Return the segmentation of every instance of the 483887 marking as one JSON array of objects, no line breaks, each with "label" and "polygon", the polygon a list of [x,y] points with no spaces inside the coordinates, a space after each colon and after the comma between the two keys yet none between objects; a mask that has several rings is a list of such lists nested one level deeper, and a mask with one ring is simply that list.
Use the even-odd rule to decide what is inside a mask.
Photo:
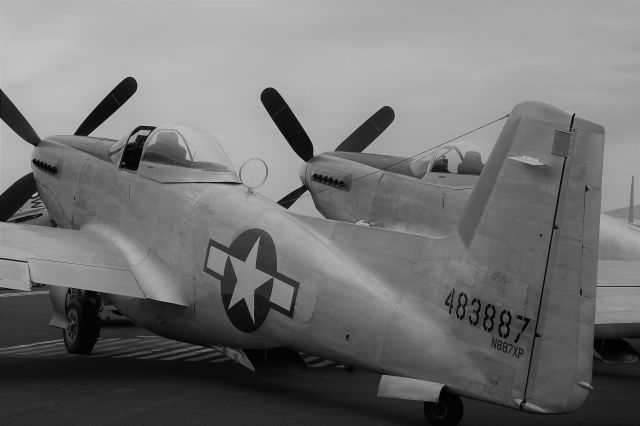
[{"label": "483887 marking", "polygon": [[445,301],[449,314],[454,315],[459,320],[468,322],[473,327],[481,327],[486,332],[490,334],[496,329],[500,338],[505,339],[513,337],[513,343],[517,343],[529,324],[531,319],[521,314],[515,315],[515,320],[521,323],[516,324],[512,312],[508,309],[499,310],[494,304],[483,302],[477,297],[470,298],[465,292],[461,291],[456,292],[454,287],[449,293]]}]

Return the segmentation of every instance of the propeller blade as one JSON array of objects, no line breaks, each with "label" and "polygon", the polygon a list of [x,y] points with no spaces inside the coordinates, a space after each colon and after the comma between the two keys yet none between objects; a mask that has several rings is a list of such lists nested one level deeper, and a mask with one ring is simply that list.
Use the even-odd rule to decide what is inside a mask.
[{"label": "propeller blade", "polygon": [[41,140],[28,122],[2,90],[0,90],[0,118],[19,136],[24,140],[34,146],[37,146]]},{"label": "propeller blade", "polygon": [[336,151],[357,152],[361,152],[369,146],[394,120],[395,114],[392,108],[388,106],[384,106],[375,113],[351,134],[334,150]]},{"label": "propeller blade", "polygon": [[310,160],[313,156],[313,144],[302,126],[290,108],[280,94],[274,88],[265,88],[261,95],[261,100],[265,108],[280,131],[292,148],[301,159],[306,162]]},{"label": "propeller blade", "polygon": [[296,189],[278,201],[278,204],[287,209],[291,207],[291,205],[307,191],[307,186],[303,185]]},{"label": "propeller blade", "polygon": [[13,216],[29,199],[36,191],[36,186],[33,174],[30,172],[15,182],[6,190],[0,195],[0,222],[5,222]]},{"label": "propeller blade", "polygon": [[137,81],[132,77],[127,77],[120,82],[94,109],[81,124],[74,134],[81,136],[87,136],[91,133],[122,106],[137,90]]}]

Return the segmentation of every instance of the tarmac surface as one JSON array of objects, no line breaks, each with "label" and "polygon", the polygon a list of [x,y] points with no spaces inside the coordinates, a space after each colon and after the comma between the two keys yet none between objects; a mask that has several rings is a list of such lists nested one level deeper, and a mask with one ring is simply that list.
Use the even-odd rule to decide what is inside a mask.
[{"label": "tarmac surface", "polygon": [[[59,330],[48,326],[51,309],[45,291],[34,295],[5,297],[0,293],[0,425],[163,425],[168,424],[191,425],[205,424],[262,425],[316,425],[337,424],[360,425],[426,425],[421,402],[376,398],[379,375],[362,371],[348,372],[338,364],[313,357],[305,357],[312,367],[295,376],[271,377],[255,374],[228,360],[215,350],[168,341],[134,326],[124,324],[103,326],[100,340],[91,356],[66,354]],[[556,416],[532,415],[463,398],[465,413],[461,425],[640,425],[640,364],[608,365],[594,360],[594,388],[584,406],[574,413]],[[632,344],[638,349],[640,341],[634,340]]]}]

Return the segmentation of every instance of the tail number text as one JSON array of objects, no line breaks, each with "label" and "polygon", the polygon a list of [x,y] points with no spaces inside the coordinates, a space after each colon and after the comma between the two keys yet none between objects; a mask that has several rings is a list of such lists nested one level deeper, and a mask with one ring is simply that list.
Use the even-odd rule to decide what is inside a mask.
[{"label": "tail number text", "polygon": [[514,316],[510,310],[506,309],[501,309],[490,303],[484,303],[477,297],[470,298],[465,292],[459,291],[452,289],[449,293],[445,301],[445,305],[448,309],[449,314],[456,317],[458,320],[468,322],[471,326],[481,328],[486,332],[491,334],[495,329],[501,339],[505,339],[512,338],[514,344],[518,342],[520,338],[527,328],[531,320],[526,316],[518,314]]},{"label": "tail number text", "polygon": [[493,337],[491,343],[491,348],[505,354],[510,355],[518,359],[522,356],[525,352],[524,348],[514,344],[502,340],[498,338]]}]

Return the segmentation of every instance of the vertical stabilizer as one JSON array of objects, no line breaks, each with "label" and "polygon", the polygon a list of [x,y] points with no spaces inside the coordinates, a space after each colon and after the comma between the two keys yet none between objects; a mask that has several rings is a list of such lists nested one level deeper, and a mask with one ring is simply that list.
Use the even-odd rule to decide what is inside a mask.
[{"label": "vertical stabilizer", "polygon": [[[462,243],[467,247],[471,264],[480,265],[469,293],[480,300],[500,300],[502,305],[509,307],[499,317],[503,324],[518,325],[518,342],[506,326],[499,332],[501,339],[492,338],[491,347],[510,352],[514,347],[524,355],[520,357],[496,357],[496,367],[488,368],[487,386],[505,400],[509,398],[523,410],[544,413],[560,413],[575,410],[583,403],[591,387],[592,353],[594,325],[601,182],[604,136],[604,130],[601,126],[544,103],[526,101],[514,107],[463,212],[457,229]],[[487,326],[491,328],[492,311],[487,313]]]}]

